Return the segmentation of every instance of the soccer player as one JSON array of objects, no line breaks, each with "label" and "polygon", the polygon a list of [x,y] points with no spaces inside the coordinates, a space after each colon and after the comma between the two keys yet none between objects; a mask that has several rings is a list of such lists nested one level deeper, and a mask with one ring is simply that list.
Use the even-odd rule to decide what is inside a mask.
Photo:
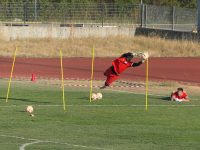
[{"label": "soccer player", "polygon": [[185,102],[189,102],[190,101],[186,92],[182,90],[184,89],[182,88],[178,88],[176,92],[172,92],[171,97],[171,101]]},{"label": "soccer player", "polygon": [[132,60],[134,56],[131,52],[126,53],[122,54],[119,58],[115,59],[112,63],[112,66],[107,69],[104,73],[104,74],[107,78],[105,82],[104,86],[101,87],[101,89],[103,89],[110,86],[111,84],[112,83],[119,78],[120,74],[126,70],[127,68],[131,67],[135,67],[139,66],[143,63],[144,63],[148,56],[147,55],[143,55],[141,60],[138,62],[132,62]]}]

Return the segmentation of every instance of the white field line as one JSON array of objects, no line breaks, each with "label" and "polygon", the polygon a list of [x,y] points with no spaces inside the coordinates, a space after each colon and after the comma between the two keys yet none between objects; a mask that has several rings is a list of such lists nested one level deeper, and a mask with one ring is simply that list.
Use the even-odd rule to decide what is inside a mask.
[{"label": "white field line", "polygon": [[[107,89],[105,90],[115,92],[128,93],[138,95],[146,95],[143,93],[139,93],[128,91],[119,90],[111,89]],[[164,97],[169,97],[170,93],[169,95],[165,95],[151,94],[147,94],[150,96]],[[192,101],[198,101],[198,99],[192,99]]]},{"label": "white field line", "polygon": [[[120,105],[121,104],[117,105],[89,105],[85,104],[87,105],[66,105],[72,107],[78,106],[89,107],[143,107],[147,105]],[[150,107],[200,107],[200,105],[188,104],[186,105],[148,105]],[[118,90],[110,89],[105,89],[108,91],[116,92],[127,93],[139,95],[146,95],[143,93],[137,93],[129,91]],[[54,104],[56,105],[35,105],[33,106],[44,107],[59,107],[64,105],[60,105]],[[18,107],[22,106],[26,107],[28,105],[11,105],[7,106],[0,106],[0,108],[9,107],[7,108],[12,107]],[[147,94],[150,96],[164,97],[168,97],[165,95],[161,95],[151,94]],[[199,101],[199,99],[192,99],[192,101]],[[176,102],[179,103],[181,102]]]},{"label": "white field line", "polygon": [[[119,90],[112,89],[108,88],[109,89],[103,89],[106,91],[116,92],[125,93],[133,94],[138,95],[144,95],[145,97],[145,94],[143,93],[138,93],[129,91]],[[149,92],[148,96],[152,96],[161,97],[169,97],[170,93],[169,95],[164,95],[154,94],[150,94]],[[192,99],[192,101],[199,101],[199,99]]]},{"label": "white field line", "polygon": [[32,142],[26,143],[20,146],[19,150],[25,150],[25,146],[26,148],[27,146],[39,143],[43,142],[41,141],[34,141]]},{"label": "white field line", "polygon": [[[88,107],[144,107],[147,105],[125,105],[121,104],[107,105],[98,105],[92,104],[94,105],[88,104],[89,105],[85,104],[87,105],[68,105],[66,106],[73,107],[79,106]],[[154,107],[200,107],[200,105],[149,105],[147,106]],[[37,105],[40,107],[60,107],[63,105]],[[179,103],[181,102],[176,102]]]},{"label": "white field line", "polygon": [[1,138],[2,137],[12,138],[26,140],[31,141],[33,142],[29,142],[24,144],[20,146],[19,150],[25,150],[25,146],[26,147],[33,144],[42,143],[49,143],[61,145],[67,145],[73,147],[77,147],[87,149],[102,150],[113,150],[111,149],[106,149],[98,147],[94,147],[90,146],[81,145],[66,143],[57,142],[55,141],[43,140],[28,138],[26,138],[18,136],[14,136],[10,135],[0,134]]},{"label": "white field line", "polygon": [[[66,106],[73,107],[145,107],[146,105],[126,105],[121,104],[105,105],[107,104],[102,105],[98,104],[100,105],[85,104],[87,105],[68,105]],[[164,105],[160,104],[162,105],[148,105],[150,107],[200,107],[200,105],[189,104],[183,105]],[[21,107],[25,107],[28,105],[10,105],[8,106],[0,106],[0,108],[6,108]],[[64,105],[33,105],[36,107],[61,107]],[[181,102],[176,102],[179,103]]]}]

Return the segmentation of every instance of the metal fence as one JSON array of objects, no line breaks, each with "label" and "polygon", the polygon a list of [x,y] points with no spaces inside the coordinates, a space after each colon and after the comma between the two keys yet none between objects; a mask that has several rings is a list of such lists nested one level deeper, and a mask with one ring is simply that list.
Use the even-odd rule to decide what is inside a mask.
[{"label": "metal fence", "polygon": [[17,3],[0,3],[0,21],[5,22],[20,22],[28,23],[33,22],[38,23],[36,22],[49,23],[75,23],[90,24],[113,25],[122,25],[139,24],[140,9],[139,5],[117,5],[105,3],[92,3],[88,4],[72,3],[63,3],[65,4],[57,3],[45,3],[47,4],[39,3],[23,3],[25,4]]},{"label": "metal fence", "polygon": [[144,5],[136,4],[138,5],[128,4],[119,5],[121,4],[101,3],[42,3],[27,2],[23,3],[0,3],[0,23],[20,23],[24,24],[43,23],[73,24],[93,25],[106,26],[133,26],[139,25],[143,27],[178,30],[191,31],[196,28],[197,20],[197,10],[195,9],[178,8],[172,7],[162,6]]},{"label": "metal fence", "polygon": [[197,10],[195,9],[181,8],[165,6],[157,6],[147,5],[143,5],[142,10],[142,26],[151,28],[168,29],[174,30],[189,31],[195,31],[197,26]]}]

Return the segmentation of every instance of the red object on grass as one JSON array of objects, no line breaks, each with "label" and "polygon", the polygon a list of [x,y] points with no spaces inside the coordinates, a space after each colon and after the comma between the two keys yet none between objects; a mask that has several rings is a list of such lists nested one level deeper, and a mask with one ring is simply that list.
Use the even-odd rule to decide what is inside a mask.
[{"label": "red object on grass", "polygon": [[31,78],[31,82],[32,80],[33,82],[37,80],[36,79],[35,74],[32,74]]}]

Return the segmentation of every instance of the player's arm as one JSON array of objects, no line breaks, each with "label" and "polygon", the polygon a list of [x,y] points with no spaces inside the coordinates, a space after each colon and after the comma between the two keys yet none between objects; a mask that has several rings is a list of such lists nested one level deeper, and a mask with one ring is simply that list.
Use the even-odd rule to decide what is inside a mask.
[{"label": "player's arm", "polygon": [[171,101],[176,101],[176,96],[174,90],[171,94]]},{"label": "player's arm", "polygon": [[136,63],[134,63],[133,62],[132,67],[136,67],[139,66],[147,60],[149,56],[148,57],[148,53],[144,53],[142,56],[142,60]]},{"label": "player's arm", "polygon": [[187,95],[184,100],[183,98],[184,103],[185,102],[189,102],[190,100]]},{"label": "player's arm", "polygon": [[132,64],[132,67],[136,67],[139,66],[145,62],[145,60],[143,59],[140,61]]}]

